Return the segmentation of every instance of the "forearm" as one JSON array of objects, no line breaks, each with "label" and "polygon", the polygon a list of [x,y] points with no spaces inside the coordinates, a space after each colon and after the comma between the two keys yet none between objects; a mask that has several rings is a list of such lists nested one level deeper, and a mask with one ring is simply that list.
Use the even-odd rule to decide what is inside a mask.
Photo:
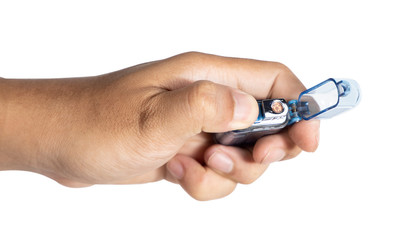
[{"label": "forearm", "polygon": [[[50,153],[57,153],[54,148],[58,147],[61,143],[55,142],[53,136],[60,134],[69,134],[68,125],[64,126],[68,116],[76,116],[75,111],[83,111],[80,103],[84,98],[84,83],[87,79],[38,79],[34,80],[14,79],[0,79],[0,170],[9,170],[13,169],[24,170],[35,170],[44,166],[40,166],[45,163],[44,159],[52,157],[57,158],[59,156],[50,156]],[[75,118],[70,118],[70,121],[75,121]]]}]

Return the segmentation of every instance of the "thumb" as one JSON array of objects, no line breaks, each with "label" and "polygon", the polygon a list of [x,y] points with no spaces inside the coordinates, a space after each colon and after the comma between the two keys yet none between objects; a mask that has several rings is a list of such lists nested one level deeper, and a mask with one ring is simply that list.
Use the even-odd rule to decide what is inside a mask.
[{"label": "thumb", "polygon": [[163,92],[157,95],[155,103],[158,107],[154,113],[154,118],[157,120],[159,133],[168,139],[179,140],[183,141],[201,132],[222,132],[237,129],[247,128],[255,121],[258,115],[258,106],[256,100],[251,96],[239,90],[223,85],[214,83],[210,81],[197,81],[185,87],[176,90]]}]

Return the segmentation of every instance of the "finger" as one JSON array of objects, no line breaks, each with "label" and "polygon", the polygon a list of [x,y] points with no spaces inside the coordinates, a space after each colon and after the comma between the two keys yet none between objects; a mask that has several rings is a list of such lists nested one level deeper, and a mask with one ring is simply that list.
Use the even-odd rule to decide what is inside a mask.
[{"label": "finger", "polygon": [[215,199],[224,197],[231,193],[236,188],[236,182],[233,181],[220,175],[208,167],[204,167],[196,160],[190,157],[182,155],[177,155],[172,160],[167,163],[167,170],[189,195],[198,200],[202,201]]},{"label": "finger", "polygon": [[320,121],[318,120],[312,120],[308,121],[303,121],[293,125],[289,130],[288,132],[289,132],[290,139],[303,150],[309,152],[314,152],[317,148],[319,144],[319,140],[320,134],[319,130],[320,126]]},{"label": "finger", "polygon": [[267,136],[260,139],[256,143],[253,150],[253,157],[257,163],[261,163],[268,164],[274,162],[292,158],[298,155],[302,151],[293,141],[289,136],[289,135],[286,131],[278,134]]},{"label": "finger", "polygon": [[223,176],[231,179],[236,182],[244,184],[249,184],[253,182],[261,176],[267,168],[269,166],[266,164],[262,164],[255,162],[250,151],[236,147],[233,147],[221,145],[214,145],[207,149],[204,155],[204,158],[207,165],[209,167]]},{"label": "finger", "polygon": [[159,94],[152,98],[149,105],[153,108],[143,114],[145,120],[149,119],[149,124],[140,126],[141,131],[149,131],[150,137],[156,136],[173,143],[184,143],[186,139],[202,132],[221,132],[248,127],[254,122],[258,114],[258,105],[253,97],[236,89],[208,81],[199,81],[183,88],[172,91],[166,91]]},{"label": "finger", "polygon": [[304,85],[302,83],[294,74],[290,69],[283,65],[282,65],[276,76],[273,86],[268,94],[270,98],[283,98],[287,100],[299,99],[298,98],[300,93],[306,89]]},{"label": "finger", "polygon": [[[274,82],[278,75],[283,71],[290,71],[283,64],[275,62],[264,61],[238,58],[227,57],[195,52],[187,52],[161,61],[155,66],[156,71],[164,73],[163,76],[168,76],[159,79],[158,84],[162,87],[173,90],[183,87],[190,83],[201,80],[209,80],[221,84],[242,90],[252,95],[258,99],[263,99],[268,98]],[[170,73],[174,79],[170,82]]]}]

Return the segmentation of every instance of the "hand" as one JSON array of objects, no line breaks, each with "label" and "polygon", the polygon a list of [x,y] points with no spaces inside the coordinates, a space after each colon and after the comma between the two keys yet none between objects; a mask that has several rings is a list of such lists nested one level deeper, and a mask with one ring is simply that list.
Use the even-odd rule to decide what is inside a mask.
[{"label": "hand", "polygon": [[280,98],[295,99],[305,88],[289,69],[280,63],[222,57],[198,53],[186,53],[167,59],[143,64],[101,76],[82,78],[34,80],[1,80],[0,85],[1,114],[0,125],[0,169],[18,169],[36,172],[49,177],[66,186],[77,187],[99,184],[125,184],[150,182],[163,179],[180,184],[194,199],[205,200],[219,198],[227,195],[233,191],[237,183],[250,184],[261,175],[271,162],[295,157],[302,151],[315,151],[318,145],[319,121],[300,122],[278,134],[265,137],[259,140],[252,149],[248,149],[214,144],[210,133],[245,128],[251,125],[257,117],[258,109],[255,99]]}]

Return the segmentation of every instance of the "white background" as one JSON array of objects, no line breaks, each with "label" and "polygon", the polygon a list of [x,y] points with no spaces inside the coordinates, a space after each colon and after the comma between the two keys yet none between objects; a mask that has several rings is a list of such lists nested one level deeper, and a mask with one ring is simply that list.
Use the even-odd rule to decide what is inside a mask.
[{"label": "white background", "polygon": [[209,202],[199,202],[192,199],[178,186],[167,182],[126,186],[97,186],[81,189],[66,188],[42,176],[25,172],[0,172],[0,239],[344,239],[411,239],[411,212],[410,101],[409,95],[411,60],[411,7],[404,1],[140,1],[11,1],[0,1],[0,76],[8,78],[30,78],[84,76],[100,74],[193,50],[228,56],[251,58],[282,62],[291,68],[307,87],[331,77],[349,77],[357,80],[362,88],[363,98],[359,107],[334,119],[323,122],[320,147],[316,153],[299,155],[296,159],[275,164],[254,184],[238,187],[232,195],[223,199]]}]

